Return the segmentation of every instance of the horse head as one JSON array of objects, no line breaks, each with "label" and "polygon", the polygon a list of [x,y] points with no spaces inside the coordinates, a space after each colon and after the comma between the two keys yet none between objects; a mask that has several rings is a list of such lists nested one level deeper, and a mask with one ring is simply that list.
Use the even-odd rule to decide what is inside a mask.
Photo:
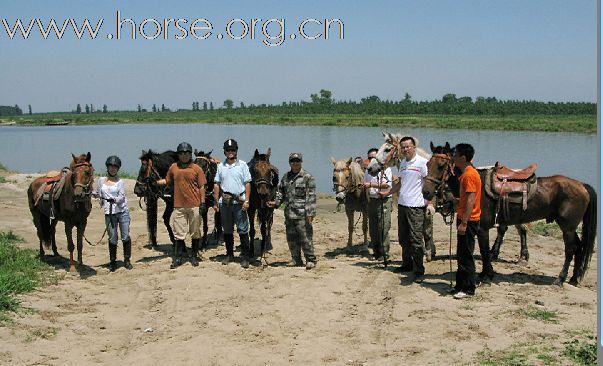
[{"label": "horse head", "polygon": [[383,132],[384,140],[385,142],[379,148],[376,156],[369,163],[367,168],[369,173],[374,176],[380,171],[386,168],[394,165],[398,165],[402,155],[400,148],[400,142],[403,136],[400,134],[394,134],[386,132]]},{"label": "horse head", "polygon": [[169,168],[173,163],[178,161],[178,155],[176,152],[169,150],[159,154],[149,149],[148,151],[142,150],[142,154],[139,158],[141,161],[141,165],[135,186],[134,193],[139,197],[144,196],[151,192],[156,194],[159,190],[156,181],[165,177]]},{"label": "horse head", "polygon": [[266,154],[261,154],[256,148],[254,155],[249,165],[252,181],[260,197],[268,197],[274,194],[278,184],[278,169],[270,163],[269,159],[271,154],[271,148],[268,149]]},{"label": "horse head", "polygon": [[351,157],[347,160],[337,160],[332,157],[331,158],[334,167],[333,172],[333,189],[336,195],[335,198],[340,203],[344,203],[346,195],[353,194],[360,198],[362,191],[364,175],[364,171],[361,165],[354,161]]},{"label": "horse head", "polygon": [[448,179],[454,175],[454,165],[452,160],[453,150],[448,142],[443,146],[434,146],[432,142],[430,142],[430,146],[432,153],[432,155],[427,164],[428,173],[423,186],[422,193],[425,199],[431,200],[433,197],[440,198],[444,193],[447,188]]},{"label": "horse head", "polygon": [[214,181],[217,171],[218,161],[210,155],[214,151],[212,150],[206,153],[202,149],[200,152],[196,149],[194,150],[195,158],[195,163],[201,168],[205,175],[207,183],[206,186],[206,192],[213,192],[213,187]]},{"label": "horse head", "polygon": [[80,199],[91,192],[94,176],[94,170],[90,162],[91,158],[90,151],[86,154],[82,154],[78,156],[72,155],[72,160],[70,164],[71,176],[70,182],[73,188],[75,198]]}]

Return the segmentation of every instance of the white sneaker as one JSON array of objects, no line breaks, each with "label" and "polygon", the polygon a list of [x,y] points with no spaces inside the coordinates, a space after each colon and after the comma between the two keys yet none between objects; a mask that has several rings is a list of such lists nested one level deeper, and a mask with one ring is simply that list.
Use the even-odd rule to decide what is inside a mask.
[{"label": "white sneaker", "polygon": [[460,291],[455,294],[452,296],[456,299],[462,299],[467,298],[473,296],[472,294],[469,294],[465,292],[461,291]]}]

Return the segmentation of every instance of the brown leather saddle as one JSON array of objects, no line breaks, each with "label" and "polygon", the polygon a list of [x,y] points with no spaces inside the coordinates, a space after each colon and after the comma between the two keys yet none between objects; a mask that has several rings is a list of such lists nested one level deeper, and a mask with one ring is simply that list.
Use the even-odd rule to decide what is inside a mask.
[{"label": "brown leather saddle", "polygon": [[60,171],[49,171],[44,178],[45,178],[45,184],[41,186],[36,193],[35,198],[35,204],[37,205],[40,200],[46,201],[50,202],[52,208],[54,208],[54,201],[59,199],[64,186],[65,179],[67,175],[70,171],[68,168],[64,168]]},{"label": "brown leather saddle", "polygon": [[534,163],[523,169],[512,169],[502,165],[498,161],[493,168],[486,174],[485,191],[492,198],[497,201],[497,215],[501,210],[504,216],[508,221],[510,214],[509,207],[509,203],[521,204],[524,211],[527,209],[528,202],[536,192],[537,184],[537,178],[535,172],[538,168],[538,164]]}]

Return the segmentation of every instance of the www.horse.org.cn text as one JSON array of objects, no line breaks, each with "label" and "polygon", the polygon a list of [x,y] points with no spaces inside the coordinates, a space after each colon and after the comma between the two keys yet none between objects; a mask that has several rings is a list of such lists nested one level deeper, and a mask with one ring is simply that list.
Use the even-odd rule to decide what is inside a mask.
[{"label": "www.horse.org.cn text", "polygon": [[160,19],[148,18],[137,20],[125,17],[118,10],[114,19],[114,23],[110,31],[102,32],[103,25],[108,24],[103,18],[96,20],[68,18],[60,20],[39,18],[8,20],[2,17],[3,32],[0,32],[0,40],[6,36],[9,40],[29,40],[37,32],[41,39],[55,38],[60,40],[69,35],[74,35],[77,39],[136,40],[175,40],[179,41],[187,39],[202,40],[257,40],[266,46],[272,47],[282,45],[285,41],[302,40],[344,40],[344,22],[339,19],[321,19],[307,18],[295,23],[295,31],[287,32],[286,22],[285,18],[275,18],[267,19],[255,18],[247,19],[235,18],[227,19],[222,26],[216,26],[210,20],[203,18],[197,18],[192,20],[184,18],[166,18]]}]

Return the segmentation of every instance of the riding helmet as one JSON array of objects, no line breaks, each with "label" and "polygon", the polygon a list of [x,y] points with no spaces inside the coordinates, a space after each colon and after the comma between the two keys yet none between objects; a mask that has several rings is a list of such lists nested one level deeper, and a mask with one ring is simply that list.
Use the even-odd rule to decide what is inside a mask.
[{"label": "riding helmet", "polygon": [[192,153],[193,150],[191,145],[190,144],[186,142],[183,142],[178,145],[177,150],[178,153],[183,152],[188,152]]},{"label": "riding helmet", "polygon": [[108,167],[110,165],[116,166],[119,168],[121,168],[121,162],[120,158],[114,155],[107,157],[105,165]]},{"label": "riding helmet", "polygon": [[232,139],[229,139],[224,142],[223,150],[232,149],[238,150],[238,145],[236,140]]}]

